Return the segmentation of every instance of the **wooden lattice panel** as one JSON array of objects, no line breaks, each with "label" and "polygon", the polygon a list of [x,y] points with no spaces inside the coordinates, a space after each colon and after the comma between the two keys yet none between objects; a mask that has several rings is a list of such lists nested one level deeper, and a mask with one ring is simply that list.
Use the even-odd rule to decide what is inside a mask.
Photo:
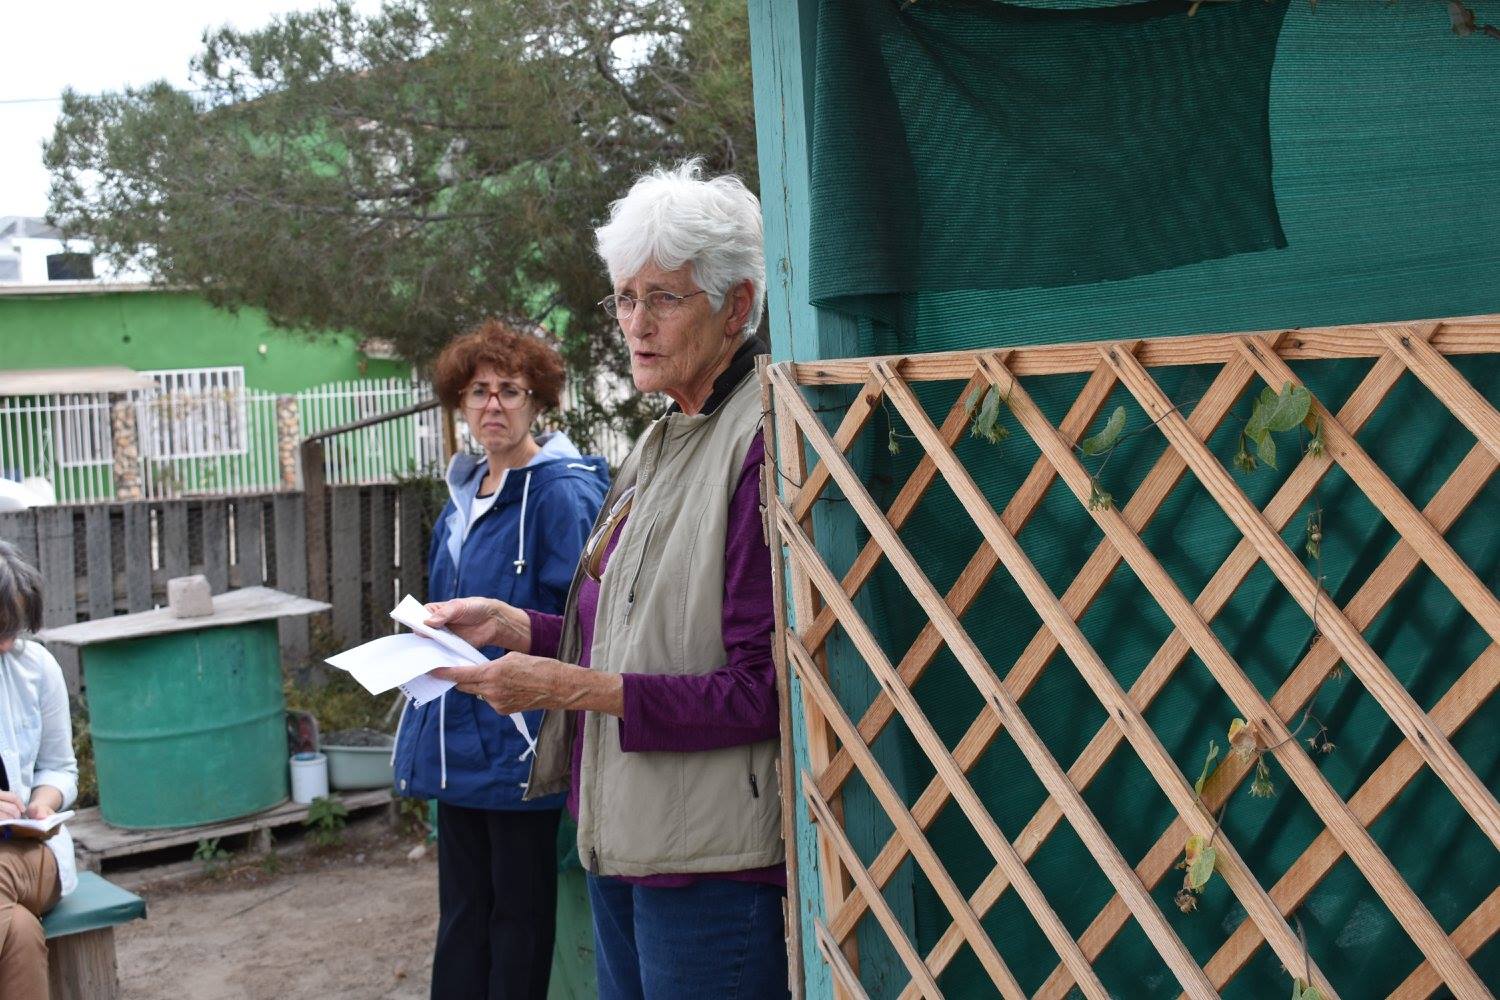
[{"label": "wooden lattice panel", "polygon": [[[1292,914],[1346,856],[1425,958],[1392,997],[1425,997],[1444,986],[1460,998],[1492,995],[1467,960],[1500,929],[1500,887],[1448,935],[1367,830],[1424,768],[1441,781],[1493,847],[1500,847],[1500,803],[1449,742],[1500,684],[1500,600],[1443,537],[1500,465],[1500,414],[1449,362],[1449,355],[1500,354],[1500,316],[1428,322],[1062,345],[775,365],[767,368],[768,450],[777,460],[767,479],[774,562],[788,585],[795,628],[778,605],[778,658],[786,713],[792,675],[799,679],[810,771],[785,775],[786,814],[802,795],[816,824],[824,911],[814,939],[844,995],[862,996],[853,933],[867,915],[882,929],[911,978],[902,996],[940,996],[937,980],[965,944],[1007,999],[1026,995],[981,921],[1007,891],[1015,893],[1056,952],[1058,965],[1035,996],[1107,998],[1093,962],[1132,919],[1188,997],[1215,997],[1262,945],[1330,999],[1339,995],[1301,939]],[[1259,882],[1215,818],[1260,757],[1230,753],[1198,791],[1165,749],[1143,715],[1190,654],[1199,660],[1325,828],[1272,886]],[[1312,400],[1324,446],[1299,456],[1267,504],[1256,506],[1206,443],[1245,395],[1302,383],[1287,362],[1334,358],[1375,359],[1336,414]],[[1428,712],[1422,710],[1363,634],[1421,565],[1438,579],[1490,641]],[[1280,534],[1336,465],[1400,537],[1350,600],[1339,606]],[[1477,441],[1423,510],[1416,507],[1355,439],[1399,381],[1415,377]],[[1341,661],[1406,738],[1349,799],[1334,791],[1291,726]],[[1262,694],[1209,625],[1261,563],[1310,619],[1319,635],[1269,698]],[[1185,594],[1140,535],[1188,472],[1233,523],[1240,540],[1196,597]],[[1175,867],[1190,836],[1206,838],[1218,852],[1217,871],[1247,915],[1205,964],[1195,960],[1149,892]],[[1175,629],[1126,691],[1077,623],[1123,562]],[[1166,447],[1122,506],[1089,504],[1095,481],[1075,447],[1119,390],[1127,391]],[[1177,816],[1142,858],[1125,857],[1081,794],[1124,743],[1137,756]],[[1042,453],[1003,508],[996,511],[953,448],[970,426],[973,400],[991,388],[1004,396],[1010,416]],[[1107,722],[1066,769],[1039,736],[1021,702],[1061,651],[1107,711]],[[984,540],[945,595],[935,587],[899,534],[938,475],[959,499]],[[1016,538],[1058,480],[1086,509],[1104,536],[1059,597]],[[1065,820],[1113,887],[1114,897],[1075,938],[1026,866]],[[969,781],[969,772],[1004,729],[1048,793],[1043,805],[1013,840],[1004,834]],[[1008,573],[1043,623],[1002,678],[961,622],[997,568]],[[847,455],[881,410],[900,418],[924,452],[887,510],[874,500]],[[984,698],[984,708],[950,750],[910,690],[945,647]],[[894,570],[928,619],[915,641],[894,663],[854,603],[882,562]],[[953,921],[934,948],[922,955],[880,892],[908,857],[918,864]],[[966,896],[928,840],[927,830],[950,802],[959,808],[994,860],[989,875]],[[841,579],[825,564],[812,538],[812,509],[834,486],[870,536]],[[870,745],[898,716],[936,774],[910,804],[883,772]],[[858,772],[895,829],[873,860],[863,861],[843,828],[840,792]],[[844,709],[827,679],[826,642],[841,628],[881,692],[857,720]],[[1061,423],[1053,425],[1026,389],[1032,376],[1088,374]],[[1188,412],[1168,399],[1152,368],[1207,365],[1213,381]],[[858,389],[832,432],[804,394],[814,386]],[[912,383],[963,383],[942,424],[930,418]],[[1496,880],[1495,864],[1477,876]]]}]

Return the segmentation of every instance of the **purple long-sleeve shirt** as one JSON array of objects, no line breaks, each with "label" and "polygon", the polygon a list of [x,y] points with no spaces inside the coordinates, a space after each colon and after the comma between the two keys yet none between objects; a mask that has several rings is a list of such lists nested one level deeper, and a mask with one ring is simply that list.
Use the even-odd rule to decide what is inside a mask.
[{"label": "purple long-sleeve shirt", "polygon": [[[750,445],[730,506],[726,534],[722,628],[727,657],[724,667],[704,675],[622,674],[624,711],[620,726],[621,751],[697,752],[775,739],[779,733],[779,714],[771,642],[774,625],[770,558],[763,534],[759,505],[759,478],[764,457],[763,441],[758,435]],[[706,877],[786,885],[785,866],[778,866],[708,875],[660,875],[622,880],[659,887],[681,887]],[[600,584],[585,576],[577,598],[581,643],[580,666],[589,667]],[[555,657],[559,647],[563,617],[529,610],[532,654]],[[581,714],[573,749],[568,809],[577,818],[583,739]],[[606,566],[621,532],[616,529],[602,560]]]}]

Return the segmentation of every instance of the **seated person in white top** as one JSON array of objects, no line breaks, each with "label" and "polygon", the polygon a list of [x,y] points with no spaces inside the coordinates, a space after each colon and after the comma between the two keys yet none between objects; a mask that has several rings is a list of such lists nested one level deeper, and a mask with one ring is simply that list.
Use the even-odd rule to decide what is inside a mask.
[{"label": "seated person in white top", "polygon": [[[52,655],[35,640],[21,636],[40,627],[42,596],[41,577],[10,544],[0,540],[0,765],[0,819],[24,817],[42,819],[69,806],[77,795],[77,777],[67,693],[60,668]],[[64,827],[42,837],[13,827],[0,827],[0,998],[7,1000],[48,1000],[47,949],[39,918],[76,886],[72,839]]]}]

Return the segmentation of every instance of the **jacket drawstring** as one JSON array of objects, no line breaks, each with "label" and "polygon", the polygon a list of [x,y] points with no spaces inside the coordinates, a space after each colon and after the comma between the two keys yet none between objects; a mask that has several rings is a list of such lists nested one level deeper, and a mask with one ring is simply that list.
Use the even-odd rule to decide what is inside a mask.
[{"label": "jacket drawstring", "polygon": [[391,755],[391,763],[394,768],[398,748],[405,715],[411,702],[409,698],[403,697],[401,711],[398,717],[398,721],[393,740]]},{"label": "jacket drawstring", "polygon": [[439,741],[440,757],[440,789],[446,789],[447,770],[446,765],[446,704],[448,692],[444,692],[440,699]]},{"label": "jacket drawstring", "polygon": [[529,495],[529,485],[533,474],[528,470],[523,485],[523,494],[521,500],[518,531],[518,556],[514,563],[518,575],[524,572],[526,562],[524,554],[525,547],[526,514]]}]

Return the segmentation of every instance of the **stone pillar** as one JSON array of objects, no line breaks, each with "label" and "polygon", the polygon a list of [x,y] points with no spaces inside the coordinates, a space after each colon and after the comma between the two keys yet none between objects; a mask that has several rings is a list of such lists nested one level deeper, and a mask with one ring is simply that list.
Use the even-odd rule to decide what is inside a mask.
[{"label": "stone pillar", "polygon": [[140,500],[143,496],[136,409],[134,402],[120,394],[111,394],[110,401],[113,462],[113,476],[116,498],[123,501]]},{"label": "stone pillar", "polygon": [[276,402],[277,451],[281,489],[294,490],[298,488],[299,473],[300,418],[298,402],[294,395],[280,395]]}]

